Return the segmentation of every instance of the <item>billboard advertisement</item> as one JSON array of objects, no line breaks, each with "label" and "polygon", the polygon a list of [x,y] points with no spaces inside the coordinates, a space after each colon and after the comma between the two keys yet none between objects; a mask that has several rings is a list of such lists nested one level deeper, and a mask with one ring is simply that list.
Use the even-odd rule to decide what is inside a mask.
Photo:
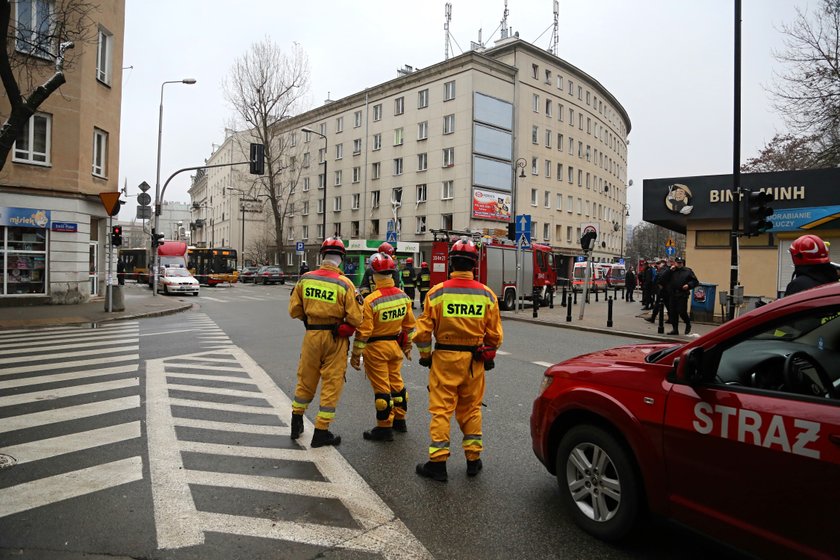
[{"label": "billboard advertisement", "polygon": [[511,194],[507,193],[477,188],[473,188],[473,206],[472,214],[474,218],[506,222],[510,222],[511,218]]}]

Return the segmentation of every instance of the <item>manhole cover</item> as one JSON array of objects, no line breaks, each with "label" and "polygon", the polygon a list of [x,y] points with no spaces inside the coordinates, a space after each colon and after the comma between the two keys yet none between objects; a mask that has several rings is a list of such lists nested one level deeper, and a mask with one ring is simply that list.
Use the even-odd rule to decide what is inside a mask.
[{"label": "manhole cover", "polygon": [[16,460],[11,456],[3,454],[0,454],[0,470],[14,466],[16,464]]}]

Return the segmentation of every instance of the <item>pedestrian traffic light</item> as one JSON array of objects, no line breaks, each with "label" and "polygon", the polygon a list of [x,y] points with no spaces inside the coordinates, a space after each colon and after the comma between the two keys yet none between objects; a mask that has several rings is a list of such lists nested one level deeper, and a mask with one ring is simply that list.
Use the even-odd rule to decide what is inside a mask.
[{"label": "pedestrian traffic light", "polygon": [[156,233],[155,229],[152,229],[151,242],[153,248],[157,247],[164,244],[163,238],[165,237],[163,233]]},{"label": "pedestrian traffic light", "polygon": [[742,189],[742,205],[743,235],[747,237],[755,236],[764,233],[773,227],[772,223],[768,218],[774,213],[772,208],[769,207],[769,203],[773,201],[774,197],[771,193],[763,191],[758,191],[754,192],[749,189]]},{"label": "pedestrian traffic light", "polygon": [[250,174],[259,175],[264,175],[264,145],[259,143],[250,143]]},{"label": "pedestrian traffic light", "polygon": [[591,251],[594,247],[594,242],[597,237],[597,232],[589,230],[583,235],[580,240],[581,246],[584,252]]},{"label": "pedestrian traffic light", "polygon": [[111,246],[122,246],[122,226],[116,225],[112,226],[111,239]]}]

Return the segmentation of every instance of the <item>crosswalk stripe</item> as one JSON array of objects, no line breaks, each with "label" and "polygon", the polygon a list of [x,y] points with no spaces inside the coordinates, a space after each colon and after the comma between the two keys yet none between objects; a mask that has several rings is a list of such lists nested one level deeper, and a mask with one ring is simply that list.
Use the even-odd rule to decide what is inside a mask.
[{"label": "crosswalk stripe", "polygon": [[173,420],[175,427],[180,427],[195,428],[228,432],[240,432],[250,434],[287,436],[291,433],[289,426],[272,426],[243,424],[236,422],[214,421],[186,418],[174,418]]},{"label": "crosswalk stripe", "polygon": [[174,372],[168,371],[166,375],[170,378],[186,380],[190,379],[222,382],[241,383],[248,383],[249,379],[247,378],[230,376],[214,375],[209,375]]},{"label": "crosswalk stripe", "polygon": [[[91,341],[91,337],[86,337],[82,339],[74,339],[63,341],[51,339],[47,342],[41,341],[28,344],[17,343],[12,349],[0,350],[0,355],[19,354],[29,352],[41,352],[51,350],[56,350],[70,347],[75,348],[84,348],[126,342],[137,337],[137,332],[128,332],[128,333],[97,337],[96,340]],[[88,342],[79,342],[79,340],[85,340]]]},{"label": "crosswalk stripe", "polygon": [[502,351],[503,350],[498,350],[496,351],[497,355],[510,355],[510,352]]},{"label": "crosswalk stripe", "polygon": [[123,379],[118,380],[65,387],[0,397],[0,407],[14,406],[34,402],[38,402],[112,390],[139,386],[139,378]]},{"label": "crosswalk stripe", "polygon": [[136,456],[32,481],[0,490],[0,517],[4,517],[60,501],[69,499],[128,483],[143,480],[142,457]]},{"label": "crosswalk stripe", "polygon": [[193,470],[187,470],[185,474],[186,483],[190,484],[253,490],[292,495],[317,496],[324,499],[340,499],[342,495],[342,489],[327,481],[318,481],[295,479],[287,479],[269,476],[231,474]]},{"label": "crosswalk stripe", "polygon": [[[29,356],[30,360],[37,361],[51,359],[59,359],[117,353],[131,351],[139,351],[139,345],[135,344],[130,346],[104,347],[73,352],[53,353],[40,353]],[[21,357],[12,357],[10,358],[0,358],[0,364],[13,363],[17,363],[21,361]]]},{"label": "crosswalk stripe", "polygon": [[[182,451],[218,455],[256,458],[309,462],[311,459],[300,449],[282,449],[266,447],[256,447],[210,443],[190,441],[180,441],[179,446]],[[288,435],[288,428],[285,434]]]},{"label": "crosswalk stripe", "polygon": [[58,332],[45,332],[41,330],[35,331],[24,331],[13,335],[7,334],[12,331],[0,331],[0,342],[25,342],[32,341],[34,336],[38,340],[46,338],[52,340],[75,339],[118,334],[130,332],[136,332],[139,328],[137,324],[110,328],[101,328],[93,329],[81,327],[71,327],[65,328]]},{"label": "crosswalk stripe", "polygon": [[[37,371],[64,369],[117,362],[132,361],[139,361],[139,354],[125,354],[127,355],[105,357],[98,359],[82,360],[63,362],[37,364]],[[0,369],[0,376],[10,375],[20,373],[27,373],[33,371],[33,365],[27,365],[14,368],[6,368]]]},{"label": "crosswalk stripe", "polygon": [[176,390],[187,391],[193,393],[197,393],[218,395],[233,396],[247,398],[261,397],[262,396],[259,390],[253,391],[238,390],[230,389],[209,387],[189,385],[185,385],[174,383],[168,383],[167,386],[169,390]]},{"label": "crosswalk stripe", "polygon": [[0,433],[3,433],[89,417],[138,408],[140,404],[140,399],[138,395],[79,405],[3,418],[0,418]]},{"label": "crosswalk stripe", "polygon": [[239,296],[243,299],[251,300],[256,301],[266,301],[266,298],[262,298],[249,296]]},{"label": "crosswalk stripe", "polygon": [[550,367],[555,364],[539,361],[533,361],[535,362],[530,362],[532,363],[539,366],[546,367]]},{"label": "crosswalk stripe", "polygon": [[129,365],[118,366],[110,368],[105,368],[49,375],[29,377],[4,381],[0,381],[0,390],[26,386],[68,381],[79,379],[102,376],[125,373],[136,372],[139,368],[139,364],[127,364]]},{"label": "crosswalk stripe", "polygon": [[200,296],[199,295],[200,299],[205,299],[221,303],[228,303],[228,300],[225,300],[212,297],[208,296]]},{"label": "crosswalk stripe", "polygon": [[181,369],[196,369],[206,371],[223,371],[228,372],[233,371],[240,372],[244,372],[245,370],[235,367],[206,365],[190,364],[170,364],[174,367]]},{"label": "crosswalk stripe", "polygon": [[71,434],[4,447],[3,452],[14,457],[18,464],[31,462],[120,442],[141,437],[141,429],[140,422],[136,421]]},{"label": "crosswalk stripe", "polygon": [[275,411],[269,407],[261,407],[242,405],[236,405],[220,403],[216,403],[185,399],[173,398],[168,401],[174,406],[180,406],[193,408],[206,409],[224,412],[235,412],[268,415],[272,415]]}]

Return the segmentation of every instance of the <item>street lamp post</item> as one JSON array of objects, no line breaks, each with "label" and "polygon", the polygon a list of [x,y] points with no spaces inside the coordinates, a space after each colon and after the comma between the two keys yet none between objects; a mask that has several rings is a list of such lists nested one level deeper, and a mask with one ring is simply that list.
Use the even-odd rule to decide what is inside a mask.
[{"label": "street lamp post", "polygon": [[[160,186],[160,170],[161,148],[163,113],[163,101],[164,85],[172,83],[181,83],[191,85],[196,83],[195,78],[185,78],[180,80],[167,81],[161,82],[161,88],[159,112],[159,122],[157,148],[156,175],[155,202],[154,230],[155,234],[159,233],[159,218],[161,213]],[[159,258],[155,247],[155,252],[154,256],[153,295],[157,297]]]},{"label": "street lamp post", "polygon": [[[511,207],[511,220],[514,225],[514,232],[516,228],[515,222],[516,220],[516,199],[518,192],[518,178],[525,178],[525,174],[524,170],[527,165],[527,160],[524,158],[518,158],[514,164],[514,176]],[[520,287],[525,281],[519,278],[523,271],[521,264],[521,247],[519,239],[515,239],[516,247],[515,255],[516,271],[515,281],[516,281],[517,300],[519,304],[515,303],[514,308],[515,313],[518,313],[519,309],[524,306],[521,290]]]},{"label": "street lamp post", "polygon": [[323,211],[322,226],[324,239],[327,239],[326,223],[327,207],[327,188],[328,184],[327,169],[327,164],[329,155],[328,152],[328,138],[323,134],[307,127],[300,129],[304,132],[318,135],[324,140],[325,144],[324,169],[324,182],[323,205]]}]

